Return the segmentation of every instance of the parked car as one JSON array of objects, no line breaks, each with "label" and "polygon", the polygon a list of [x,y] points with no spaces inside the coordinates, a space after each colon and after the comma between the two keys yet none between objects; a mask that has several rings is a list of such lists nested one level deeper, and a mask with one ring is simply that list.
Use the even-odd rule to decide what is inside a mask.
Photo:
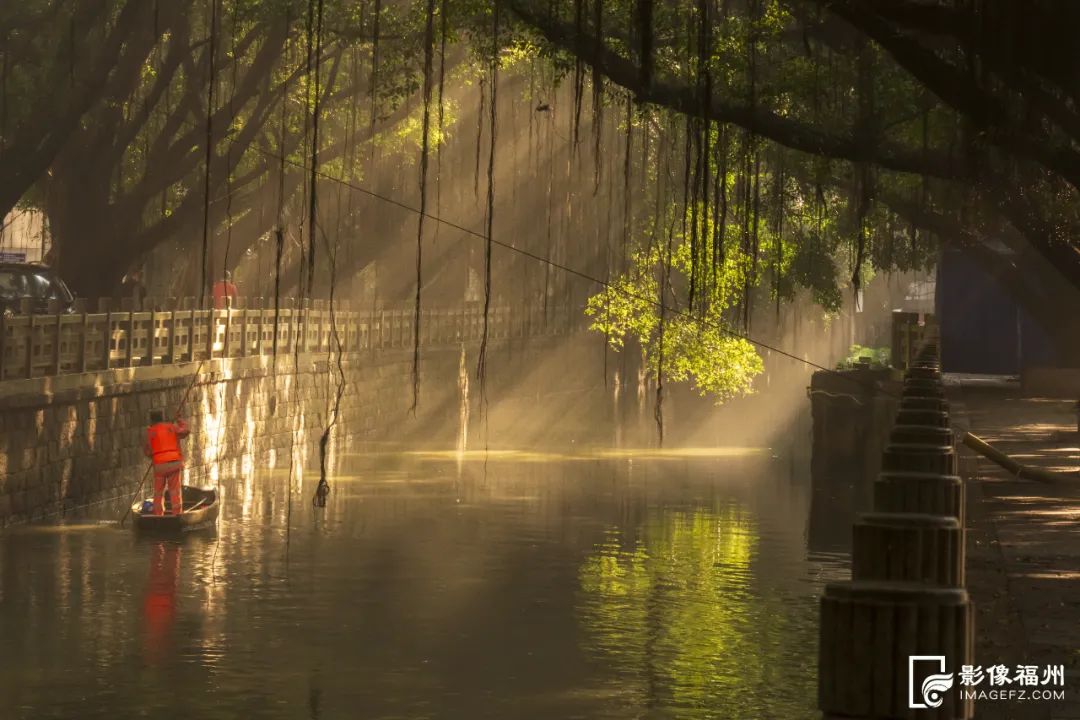
[{"label": "parked car", "polygon": [[50,309],[50,302],[55,301],[61,313],[74,313],[74,298],[66,285],[53,269],[43,265],[18,263],[0,263],[0,314],[10,315],[21,313],[22,300],[30,300],[31,313],[48,313]]}]

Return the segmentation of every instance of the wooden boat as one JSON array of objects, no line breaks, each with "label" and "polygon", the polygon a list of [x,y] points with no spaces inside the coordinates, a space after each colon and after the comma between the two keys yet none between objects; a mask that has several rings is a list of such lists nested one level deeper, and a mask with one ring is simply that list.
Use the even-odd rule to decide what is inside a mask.
[{"label": "wooden boat", "polygon": [[186,532],[212,526],[217,519],[220,503],[216,491],[212,489],[203,489],[185,485],[182,490],[184,507],[182,515],[169,515],[169,504],[166,500],[166,514],[159,516],[142,512],[143,504],[148,500],[152,502],[153,497],[135,502],[131,509],[135,529],[141,532],[156,533],[175,533]]}]

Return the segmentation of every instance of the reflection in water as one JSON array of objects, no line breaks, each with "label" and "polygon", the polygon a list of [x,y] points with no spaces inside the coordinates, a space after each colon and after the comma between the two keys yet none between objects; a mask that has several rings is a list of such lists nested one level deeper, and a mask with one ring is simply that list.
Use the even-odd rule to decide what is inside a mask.
[{"label": "reflection in water", "polygon": [[[812,656],[800,656],[791,649],[814,647],[813,626],[804,616],[813,606],[804,600],[794,607],[755,586],[753,564],[757,558],[759,531],[752,514],[739,505],[725,504],[717,508],[650,512],[640,527],[628,529],[612,529],[581,568],[582,620],[586,630],[586,644],[599,661],[612,664],[625,691],[634,695],[633,704],[666,708],[681,717],[813,717],[813,681],[804,667],[790,667],[812,661]],[[759,574],[768,579],[767,568]]]},{"label": "reflection in water", "polygon": [[469,405],[469,374],[467,364],[466,346],[462,344],[459,365],[458,387],[459,391],[459,425],[457,443],[457,451],[463,455],[468,449]]},{"label": "reflection in water", "polygon": [[177,587],[179,578],[181,549],[179,543],[171,541],[156,541],[150,550],[150,566],[144,602],[144,654],[147,664],[158,666],[171,650],[172,632],[176,617]]},{"label": "reflection in water", "polygon": [[[805,556],[806,492],[763,455],[656,457],[648,453],[608,456],[584,449],[572,455],[519,452],[489,463],[457,463],[456,453],[389,452],[345,455],[333,498],[324,511],[294,501],[287,547],[288,469],[222,482],[223,502],[217,535],[189,534],[178,543],[138,541],[131,532],[92,524],[119,515],[119,505],[71,525],[0,532],[0,719],[69,718],[112,720],[117,717],[324,718],[796,718],[813,716],[816,603],[824,570]],[[305,499],[313,488],[293,487]]]}]

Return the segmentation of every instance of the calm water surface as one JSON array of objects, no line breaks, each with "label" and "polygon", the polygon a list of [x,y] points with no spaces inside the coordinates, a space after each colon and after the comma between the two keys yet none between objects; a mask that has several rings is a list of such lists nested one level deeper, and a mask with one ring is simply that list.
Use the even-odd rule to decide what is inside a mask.
[{"label": "calm water surface", "polygon": [[221,486],[226,497],[216,535],[188,536],[178,543],[141,540],[115,526],[116,507],[105,507],[67,523],[16,528],[0,534],[0,718],[812,718],[815,713],[816,601],[824,582],[843,573],[842,561],[807,553],[808,489],[766,452],[610,452],[465,454],[407,451],[384,447],[346,457],[325,511],[311,508],[312,477],[289,507],[286,474],[272,471]]}]

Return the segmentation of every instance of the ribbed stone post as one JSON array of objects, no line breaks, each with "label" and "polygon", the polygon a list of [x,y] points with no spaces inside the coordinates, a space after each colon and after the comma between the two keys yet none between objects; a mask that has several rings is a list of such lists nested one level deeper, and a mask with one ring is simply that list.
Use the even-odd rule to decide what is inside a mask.
[{"label": "ribbed stone post", "polygon": [[926,472],[949,475],[955,474],[956,466],[956,457],[953,447],[949,445],[937,445],[906,443],[889,443],[884,452],[882,466],[882,471],[905,471]]},{"label": "ribbed stone post", "polygon": [[821,602],[821,635],[819,648],[819,705],[827,719],[853,718],[967,720],[973,716],[973,701],[961,699],[957,674],[962,665],[973,663],[974,612],[964,584],[964,496],[962,483],[955,474],[956,458],[941,370],[937,335],[931,330],[905,375],[899,411],[881,462],[883,470],[874,484],[874,512],[861,515],[853,527],[852,581],[828,584]]},{"label": "ribbed stone post", "polygon": [[964,532],[956,518],[939,515],[907,513],[866,513],[856,520],[853,531],[852,580],[872,580],[920,583],[950,587],[962,587],[964,582]]},{"label": "ribbed stone post", "polygon": [[945,428],[949,428],[949,418],[947,412],[939,410],[934,410],[905,407],[901,407],[896,416],[895,421],[896,425],[910,425],[929,426]]},{"label": "ribbed stone post", "polygon": [[894,425],[890,433],[890,440],[895,443],[913,444],[954,445],[954,439],[952,431],[947,427],[901,423],[898,418],[897,424]]},{"label": "ribbed stone post", "polygon": [[949,408],[948,401],[940,397],[928,397],[912,395],[905,395],[900,402],[900,410],[910,409],[927,410],[931,410],[948,413]]},{"label": "ribbed stone post", "polygon": [[874,484],[874,510],[881,512],[897,513],[901,512],[948,516],[956,518],[964,528],[965,515],[964,486],[959,476],[931,473],[896,471],[885,471],[880,474]]},{"label": "ribbed stone post", "polygon": [[906,397],[910,396],[915,397],[935,397],[945,399],[945,393],[944,387],[940,381],[921,379],[916,378],[905,380],[903,385],[902,396]]},{"label": "ribbed stone post", "polygon": [[941,382],[941,376],[940,368],[934,364],[914,364],[905,372],[905,377],[909,379],[915,379]]},{"label": "ribbed stone post", "polygon": [[[960,698],[955,674],[962,664],[971,664],[973,651],[973,610],[965,589],[943,588],[907,583],[853,581],[828,584],[822,599],[819,662],[819,706],[828,718],[932,718],[936,720],[965,720],[972,716],[972,702]],[[944,657],[945,671],[954,673],[949,689],[945,689],[946,680],[925,682],[927,675],[940,673],[935,664],[915,661],[916,677],[909,677],[912,656]],[[928,707],[916,710],[910,707],[911,701]]]}]

